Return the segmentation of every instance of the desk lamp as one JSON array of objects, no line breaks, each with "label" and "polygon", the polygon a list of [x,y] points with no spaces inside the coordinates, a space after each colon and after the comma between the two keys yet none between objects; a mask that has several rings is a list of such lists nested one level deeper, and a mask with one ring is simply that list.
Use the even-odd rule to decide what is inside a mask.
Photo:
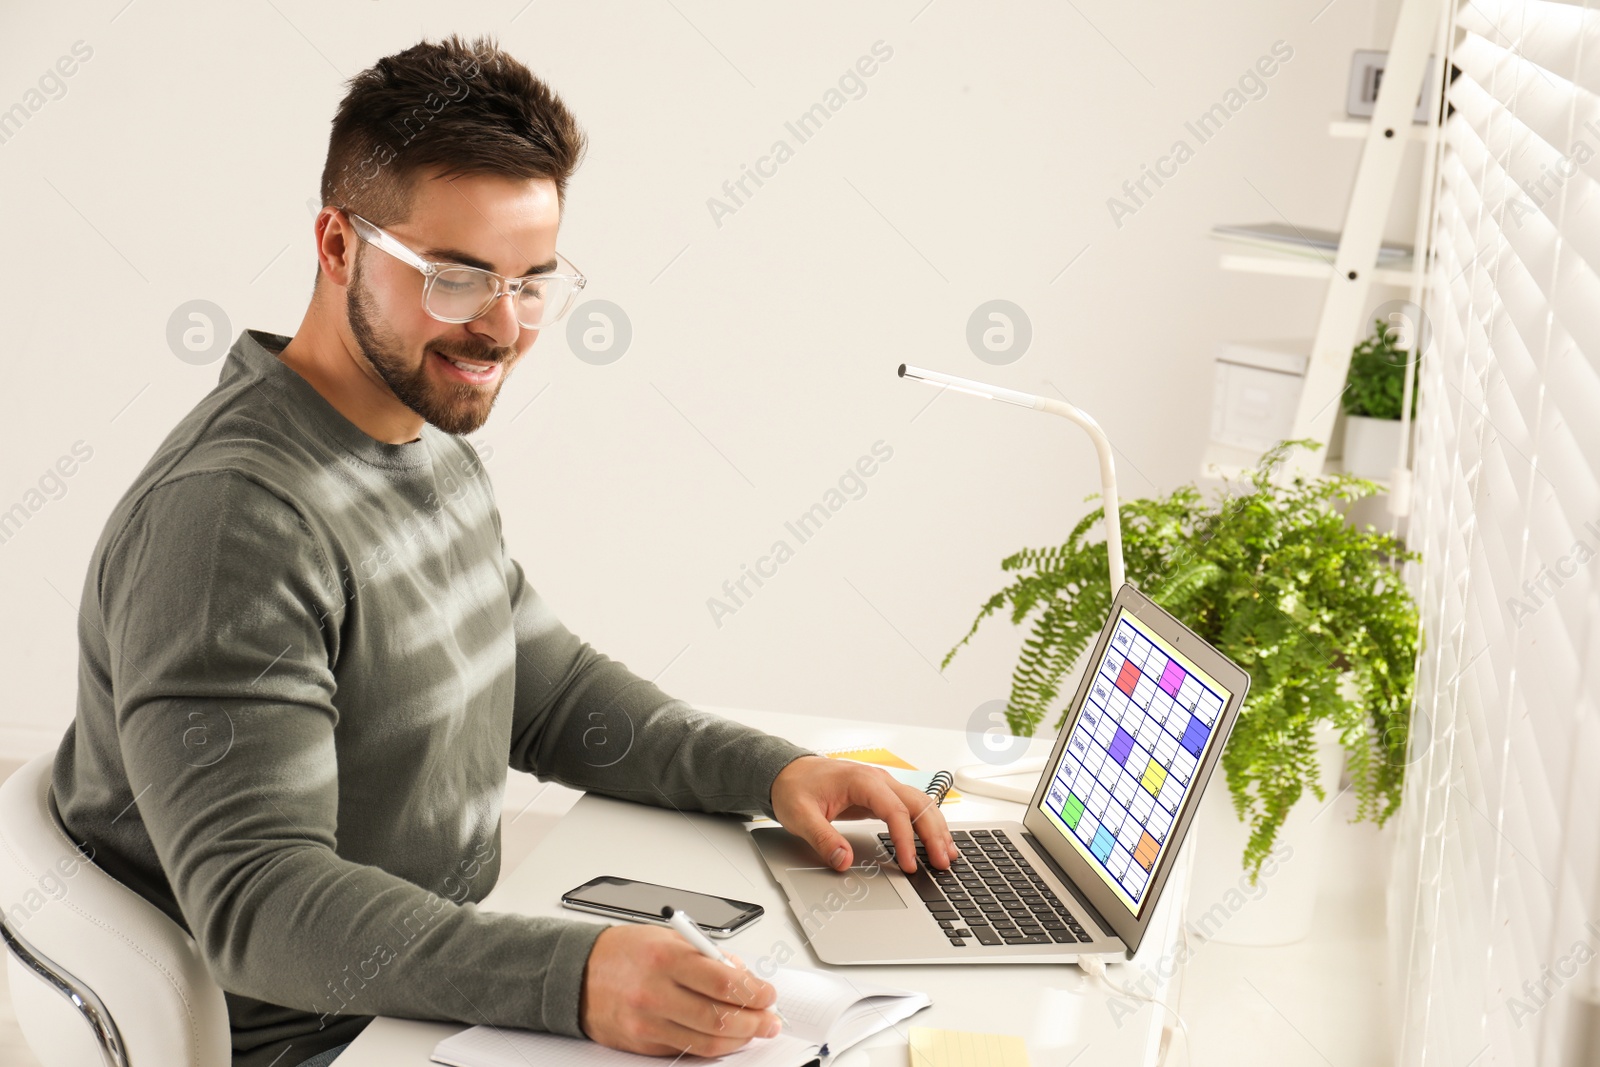
[{"label": "desk lamp", "polygon": [[[1109,440],[1095,419],[1069,403],[907,365],[900,364],[898,376],[988,399],[996,400],[1061,416],[1082,427],[1094,444],[1100,465],[1111,592],[1113,600],[1125,581],[1117,487],[1112,449]],[[1047,758],[1035,758],[1007,765],[974,764],[955,770],[955,786],[962,791],[1024,803],[1030,800],[1034,790],[993,782],[994,778],[1043,772]]]}]

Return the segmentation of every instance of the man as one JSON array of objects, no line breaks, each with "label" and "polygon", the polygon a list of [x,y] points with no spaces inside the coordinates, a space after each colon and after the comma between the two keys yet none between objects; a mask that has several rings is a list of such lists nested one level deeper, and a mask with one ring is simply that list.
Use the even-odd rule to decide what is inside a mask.
[{"label": "man", "polygon": [[909,870],[918,835],[940,868],[956,853],[945,823],[928,798],[877,769],[824,758],[781,739],[687,707],[569,633],[507,554],[489,478],[463,436],[483,425],[506,378],[582,286],[555,248],[564,189],[584,150],[584,135],[556,95],[486,38],[469,45],[454,37],[391,55],[354,79],[333,123],[315,228],[320,270],[310,306],[294,338],[245,330],[229,353],[216,386],[165,440],[107,521],[83,587],[79,708],[56,756],[52,795],[63,823],[106,868],[192,933],[228,999],[236,1066],[326,1064],[377,1014],[547,1029],[650,1055],[720,1055],[776,1028],[771,984],[703,958],[667,928],[485,913],[475,907],[499,877],[499,816],[507,766],[578,788],[676,809],[766,813],[809,841],[836,870],[855,861],[831,819],[883,818]]}]

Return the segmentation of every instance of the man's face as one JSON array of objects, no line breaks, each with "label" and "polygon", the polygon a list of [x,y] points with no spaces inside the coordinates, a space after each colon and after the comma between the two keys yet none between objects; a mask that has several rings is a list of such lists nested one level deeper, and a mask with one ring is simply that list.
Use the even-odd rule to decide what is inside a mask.
[{"label": "man's face", "polygon": [[[405,406],[441,430],[461,436],[483,426],[510,371],[539,335],[517,323],[512,301],[502,295],[484,315],[467,323],[445,323],[431,317],[422,307],[423,274],[362,241],[347,290],[346,307],[352,335],[370,367],[362,371],[381,380]],[[448,180],[433,178],[419,181],[409,219],[383,228],[426,260],[482,267],[512,278],[553,266],[560,209],[554,182],[548,179],[516,180],[490,176],[466,176]],[[478,366],[483,373],[468,372],[450,363],[452,359]]]}]

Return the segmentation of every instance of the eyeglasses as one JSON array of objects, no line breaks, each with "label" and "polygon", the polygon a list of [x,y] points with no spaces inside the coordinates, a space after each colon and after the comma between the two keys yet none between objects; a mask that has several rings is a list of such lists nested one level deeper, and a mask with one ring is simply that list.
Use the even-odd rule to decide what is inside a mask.
[{"label": "eyeglasses", "polygon": [[432,262],[424,259],[389,233],[347,209],[340,209],[351,219],[359,238],[424,274],[423,308],[432,318],[449,323],[469,322],[485,314],[502,294],[512,295],[517,320],[523,328],[538,329],[556,321],[568,310],[587,280],[569,260],[557,253],[558,271],[512,278],[470,266]]}]

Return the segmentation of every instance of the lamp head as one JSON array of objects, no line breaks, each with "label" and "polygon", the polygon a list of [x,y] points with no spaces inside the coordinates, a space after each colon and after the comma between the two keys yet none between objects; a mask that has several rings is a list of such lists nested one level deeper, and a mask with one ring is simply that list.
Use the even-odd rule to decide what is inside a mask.
[{"label": "lamp head", "polygon": [[1067,402],[903,364],[898,367],[898,376],[965,393],[984,399],[995,400],[1061,416],[1079,425],[1090,437],[1096,450],[1100,468],[1112,595],[1114,599],[1124,580],[1120,517],[1114,462],[1111,445],[1103,430],[1091,416]]}]

